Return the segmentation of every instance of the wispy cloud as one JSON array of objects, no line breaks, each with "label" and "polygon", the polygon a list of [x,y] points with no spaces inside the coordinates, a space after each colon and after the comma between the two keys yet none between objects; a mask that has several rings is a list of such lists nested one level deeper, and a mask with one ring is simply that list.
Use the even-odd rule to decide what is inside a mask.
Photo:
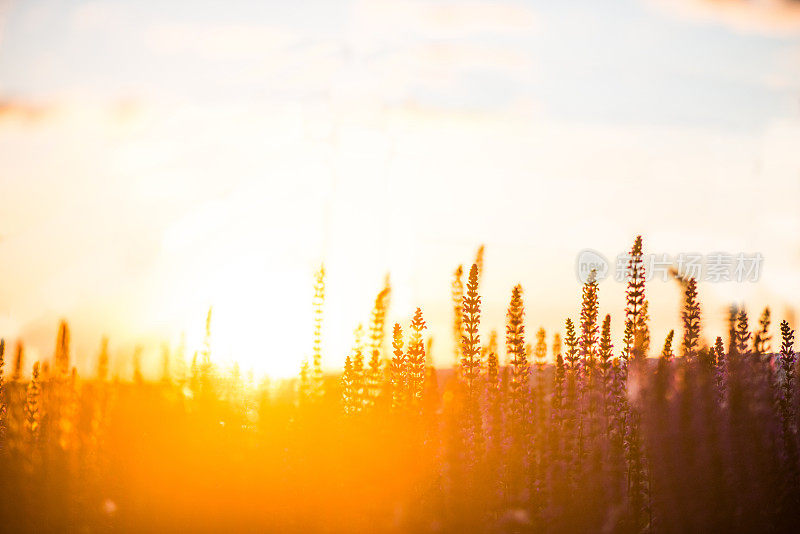
[{"label": "wispy cloud", "polygon": [[450,3],[434,3],[419,1],[381,0],[362,1],[356,3],[354,11],[358,16],[369,20],[370,24],[377,28],[400,30],[412,34],[416,33],[432,38],[452,38],[484,33],[511,33],[528,32],[535,28],[537,17],[530,8],[517,3],[466,1]]},{"label": "wispy cloud", "polygon": [[187,53],[207,59],[222,60],[251,59],[261,57],[272,52],[282,50],[298,40],[301,36],[294,30],[262,24],[211,24],[170,22],[155,24],[146,30],[145,41],[156,52],[171,54],[180,54]]},{"label": "wispy cloud", "polygon": [[0,98],[0,123],[7,121],[13,121],[30,123],[37,122],[46,118],[54,112],[56,106],[43,104],[17,99],[6,99]]},{"label": "wispy cloud", "polygon": [[781,35],[800,35],[800,1],[796,0],[648,0],[653,3],[687,18],[703,21],[720,23],[742,32]]},{"label": "wispy cloud", "polygon": [[[378,0],[367,2],[358,0],[349,9],[343,23],[321,34],[302,25],[244,21],[235,24],[162,20],[147,24],[142,38],[148,50],[171,61],[180,58],[191,58],[193,65],[203,62],[216,62],[222,70],[213,82],[227,87],[249,85],[260,87],[272,94],[346,96],[355,94],[360,101],[391,102],[411,98],[417,90],[451,90],[463,95],[459,77],[479,71],[529,76],[534,59],[528,50],[496,38],[525,36],[535,30],[537,17],[531,9],[516,3],[467,1],[436,4],[418,1]],[[80,18],[85,22],[105,17],[90,10]]]},{"label": "wispy cloud", "polygon": [[499,71],[524,71],[530,68],[533,60],[529,53],[507,47],[493,46],[471,43],[434,42],[421,44],[410,51],[410,55],[421,68],[434,72],[461,72],[475,69]]}]

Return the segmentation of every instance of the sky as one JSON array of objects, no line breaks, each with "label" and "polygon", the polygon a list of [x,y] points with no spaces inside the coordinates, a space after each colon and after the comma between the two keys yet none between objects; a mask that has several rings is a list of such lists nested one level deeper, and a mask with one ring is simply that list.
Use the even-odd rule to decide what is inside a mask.
[{"label": "sky", "polygon": [[[764,259],[758,283],[700,283],[709,338],[721,333],[726,304],[745,300],[754,313],[768,303],[778,318],[790,317],[800,295],[800,210],[800,2],[793,0],[420,1],[396,0],[271,2],[2,1],[0,10],[0,336],[25,340],[29,359],[51,357],[59,318],[70,319],[78,370],[91,371],[102,335],[109,336],[117,374],[129,374],[131,353],[141,343],[153,374],[162,342],[176,346],[184,333],[189,352],[200,343],[207,308],[214,305],[212,328],[218,361],[287,377],[310,352],[312,272],[323,261],[328,273],[324,361],[330,370],[340,366],[388,271],[393,285],[391,320],[407,324],[416,305],[425,310],[437,365],[451,365],[449,278],[458,264],[470,265],[478,246],[485,243],[484,332],[503,328],[504,310],[514,283],[525,287],[529,329],[561,330],[565,317],[577,317],[580,289],[574,265],[580,251],[592,248],[612,260],[643,233],[646,251],[659,254],[761,253]],[[654,347],[678,324],[679,286],[654,279],[649,286]],[[612,313],[616,340],[621,334],[624,285],[610,278],[600,283],[601,314]]]}]

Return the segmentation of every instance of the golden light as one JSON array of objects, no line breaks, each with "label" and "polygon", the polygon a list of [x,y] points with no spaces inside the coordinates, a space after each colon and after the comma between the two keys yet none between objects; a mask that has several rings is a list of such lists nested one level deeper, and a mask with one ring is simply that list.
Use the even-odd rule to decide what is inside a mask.
[{"label": "golden light", "polygon": [[[210,328],[211,361],[223,372],[237,362],[243,374],[252,370],[256,377],[286,378],[296,375],[303,359],[310,354],[310,345],[304,341],[309,339],[312,326],[309,304],[296,297],[306,279],[297,273],[287,272],[282,273],[266,272],[258,276],[240,267],[233,274],[224,270],[208,278],[208,301],[212,311]],[[186,325],[187,357],[189,362],[194,351],[202,350],[205,337],[205,320],[207,309],[197,308],[188,312],[184,321]]]}]

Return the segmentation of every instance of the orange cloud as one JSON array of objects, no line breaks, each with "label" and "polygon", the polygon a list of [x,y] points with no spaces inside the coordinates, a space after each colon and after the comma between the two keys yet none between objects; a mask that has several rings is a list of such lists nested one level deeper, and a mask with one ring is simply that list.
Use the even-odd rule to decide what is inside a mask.
[{"label": "orange cloud", "polygon": [[800,34],[800,1],[796,0],[649,0],[651,3],[690,19],[723,24],[738,31],[749,33],[788,35]]},{"label": "orange cloud", "polygon": [[144,110],[142,102],[135,99],[119,99],[111,101],[89,102],[73,99],[57,99],[40,102],[24,99],[4,98],[0,97],[0,126],[7,126],[11,128],[22,126],[48,126],[60,121],[72,121],[79,120],[91,122],[98,119],[112,125],[126,125],[141,115]]},{"label": "orange cloud", "polygon": [[25,122],[38,122],[50,115],[53,110],[52,106],[44,105],[21,100],[9,99],[4,99],[0,98],[0,122],[10,121]]}]

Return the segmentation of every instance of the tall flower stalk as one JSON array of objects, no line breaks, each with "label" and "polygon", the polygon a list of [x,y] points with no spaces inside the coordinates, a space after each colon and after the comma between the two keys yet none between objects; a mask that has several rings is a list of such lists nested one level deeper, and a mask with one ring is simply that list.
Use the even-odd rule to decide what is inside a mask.
[{"label": "tall flower stalk", "polygon": [[404,343],[402,329],[399,323],[394,323],[392,339],[393,355],[390,366],[390,371],[392,390],[392,405],[394,409],[399,409],[405,405],[408,397],[408,377],[409,373],[406,355],[404,348]]},{"label": "tall flower stalk", "polygon": [[321,265],[315,273],[314,280],[314,294],[312,302],[313,308],[313,336],[312,353],[313,387],[315,396],[319,398],[324,395],[324,377],[322,367],[322,331],[324,310],[325,292],[325,272],[324,265]]},{"label": "tall flower stalk", "polygon": [[697,283],[695,278],[689,278],[685,285],[684,302],[682,313],[683,327],[683,336],[681,348],[682,357],[689,361],[695,360],[699,346],[700,330],[700,305],[697,293]]},{"label": "tall flower stalk", "polygon": [[466,382],[468,395],[471,402],[477,400],[477,381],[479,377],[481,364],[480,357],[481,348],[479,331],[481,308],[481,298],[478,293],[478,266],[473,263],[469,274],[466,294],[462,299],[463,331],[461,339],[461,359],[462,375]]},{"label": "tall flower stalk", "polygon": [[643,258],[642,236],[637,236],[629,254],[629,260],[627,273],[628,279],[626,294],[626,323],[630,325],[632,340],[632,359],[640,359],[646,356],[649,348],[650,340],[648,321],[648,304],[645,293],[645,270]]},{"label": "tall flower stalk", "polygon": [[425,344],[423,340],[423,331],[426,327],[423,317],[421,309],[417,308],[413,317],[410,328],[411,333],[406,354],[406,363],[408,371],[408,396],[411,402],[415,407],[419,408],[422,400],[426,371],[426,367]]}]

